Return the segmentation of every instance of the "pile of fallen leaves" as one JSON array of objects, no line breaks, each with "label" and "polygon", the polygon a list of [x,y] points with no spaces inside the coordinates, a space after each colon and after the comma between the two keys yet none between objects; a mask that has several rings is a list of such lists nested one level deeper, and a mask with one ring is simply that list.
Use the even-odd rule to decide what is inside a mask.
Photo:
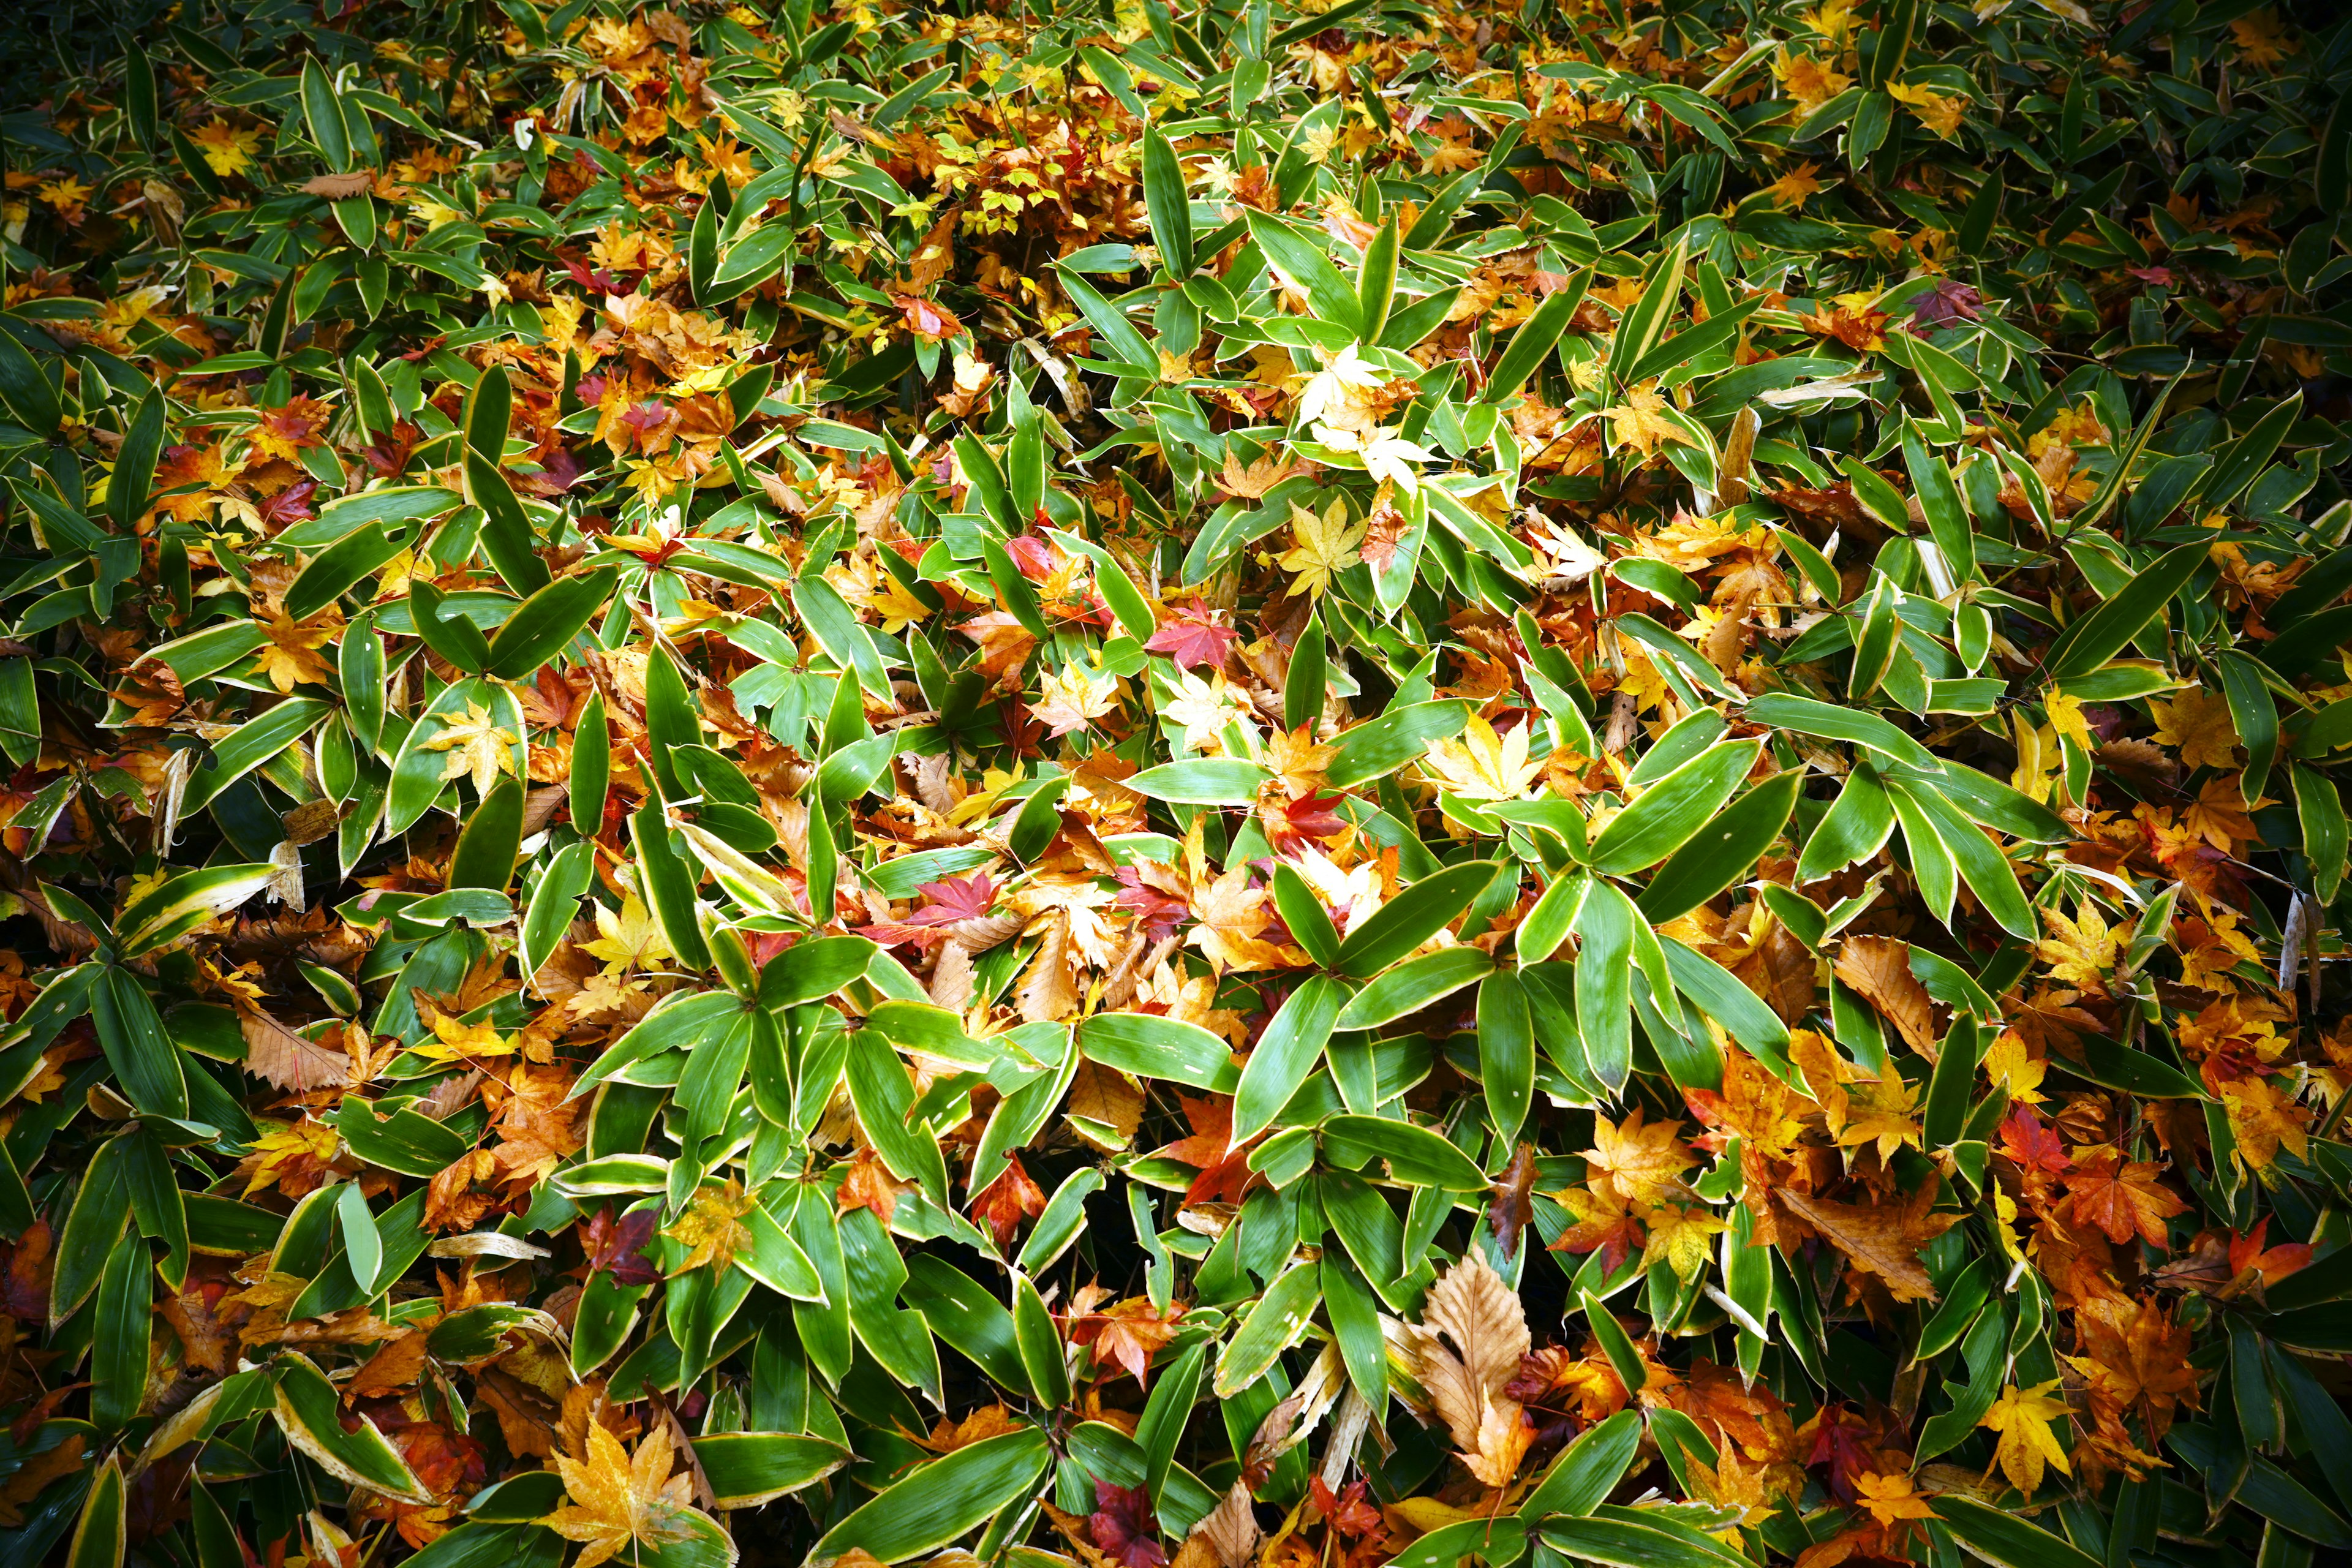
[{"label": "pile of fallen leaves", "polygon": [[2351,766],[2352,23],[2236,0],[1639,0],[638,5],[624,0],[187,0],[160,11],[35,4],[12,26],[0,162],[0,1566],[721,1568],[737,1561],[1207,1568],[2226,1564],[2291,1568],[2352,1551],[2352,1158],[2345,774]]}]

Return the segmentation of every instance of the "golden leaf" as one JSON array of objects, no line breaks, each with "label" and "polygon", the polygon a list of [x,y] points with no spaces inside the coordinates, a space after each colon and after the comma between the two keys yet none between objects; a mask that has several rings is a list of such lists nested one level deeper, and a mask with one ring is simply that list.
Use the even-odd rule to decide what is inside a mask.
[{"label": "golden leaf", "polygon": [[2046,1462],[2063,1473],[2071,1473],[2068,1458],[2052,1429],[2051,1422],[2068,1415],[2063,1400],[2049,1396],[2060,1383],[2056,1378],[2027,1389],[2008,1386],[1978,1424],[1999,1434],[1992,1465],[2021,1493],[2030,1498],[2042,1484]]},{"label": "golden leaf", "polygon": [[578,1458],[559,1454],[554,1458],[571,1500],[540,1522],[583,1547],[574,1568],[589,1568],[626,1552],[634,1545],[657,1546],[685,1539],[689,1532],[679,1518],[690,1510],[691,1483],[686,1475],[672,1476],[673,1443],[667,1424],[658,1424],[642,1439],[634,1457],[625,1454],[618,1438],[602,1426],[590,1426],[586,1455]]}]

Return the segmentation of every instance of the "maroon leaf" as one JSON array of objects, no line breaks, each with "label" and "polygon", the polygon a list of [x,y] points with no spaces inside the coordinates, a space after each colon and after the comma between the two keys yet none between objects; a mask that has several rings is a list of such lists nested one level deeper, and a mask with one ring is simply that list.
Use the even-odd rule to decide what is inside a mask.
[{"label": "maroon leaf", "polygon": [[1147,1492],[1143,1488],[1121,1488],[1097,1479],[1096,1486],[1097,1509],[1088,1519],[1089,1531],[1098,1550],[1128,1568],[1164,1568],[1169,1558],[1157,1538],[1157,1529]]}]

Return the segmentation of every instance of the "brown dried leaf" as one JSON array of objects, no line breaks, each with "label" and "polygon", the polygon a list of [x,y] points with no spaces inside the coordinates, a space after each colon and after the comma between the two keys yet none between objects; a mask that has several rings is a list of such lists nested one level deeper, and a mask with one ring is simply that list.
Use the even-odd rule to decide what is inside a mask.
[{"label": "brown dried leaf", "polygon": [[1909,968],[1909,945],[1896,938],[1860,935],[1843,940],[1834,967],[1835,977],[1860,994],[1898,1030],[1908,1047],[1932,1061],[1936,1058],[1938,1037],[1931,996]]},{"label": "brown dried leaf", "polygon": [[1521,1301],[1475,1249],[1428,1291],[1423,1323],[1412,1331],[1419,1364],[1419,1379],[1475,1477],[1488,1487],[1507,1485],[1532,1437],[1519,1404],[1504,1393],[1532,1343]]},{"label": "brown dried leaf", "polygon": [[1252,1496],[1245,1481],[1237,1480],[1213,1511],[1196,1527],[1185,1544],[1188,1550],[1195,1541],[1208,1547],[1223,1568],[1244,1568],[1253,1559],[1263,1538],[1254,1510]]},{"label": "brown dried leaf", "polygon": [[1930,1181],[1906,1205],[1852,1205],[1813,1198],[1790,1188],[1776,1188],[1772,1195],[1844,1253],[1850,1260],[1884,1280],[1897,1301],[1937,1300],[1931,1279],[1916,1257],[1921,1247],[1955,1222],[1958,1216],[1930,1214],[1937,1184]]},{"label": "brown dried leaf", "polygon": [[382,1344],[345,1386],[342,1398],[347,1405],[360,1399],[394,1394],[414,1385],[423,1372],[426,1357],[428,1335],[423,1329],[414,1329]]},{"label": "brown dried leaf", "polygon": [[341,1047],[310,1040],[267,1013],[257,1011],[242,1017],[242,1031],[248,1048],[246,1071],[291,1093],[344,1085],[350,1070],[350,1057]]},{"label": "brown dried leaf", "polygon": [[971,952],[960,942],[950,941],[943,945],[934,964],[929,988],[931,1000],[935,1005],[959,1013],[971,1002],[974,984]]},{"label": "brown dried leaf", "polygon": [[1083,1061],[1073,1079],[1066,1114],[1107,1126],[1118,1132],[1119,1146],[1124,1147],[1138,1131],[1145,1096],[1140,1087],[1119,1072],[1091,1060]]},{"label": "brown dried leaf", "polygon": [[1520,1142],[1501,1178],[1491,1187],[1487,1211],[1490,1226],[1506,1258],[1516,1254],[1525,1227],[1532,1216],[1531,1193],[1537,1176],[1536,1148],[1528,1142]]},{"label": "brown dried leaf", "polygon": [[331,200],[341,200],[360,195],[372,190],[375,176],[366,172],[319,174],[303,183],[299,189],[305,194],[326,197]]},{"label": "brown dried leaf", "polygon": [[1067,917],[1055,917],[1016,991],[1016,1003],[1025,1022],[1055,1022],[1076,1011],[1081,1000],[1071,961]]}]

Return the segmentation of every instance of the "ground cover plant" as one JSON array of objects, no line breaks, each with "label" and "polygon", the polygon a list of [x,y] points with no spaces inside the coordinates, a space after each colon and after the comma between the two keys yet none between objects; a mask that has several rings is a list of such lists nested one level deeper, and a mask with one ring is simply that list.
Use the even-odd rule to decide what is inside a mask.
[{"label": "ground cover plant", "polygon": [[0,1564],[483,1568],[782,1563],[1362,1568],[1381,1564],[2308,1564],[2352,1549],[2352,1140],[2346,959],[2352,274],[2352,31],[2324,6],[1935,0],[896,5],[185,2],[132,12],[28,5],[6,30],[0,448]]}]

